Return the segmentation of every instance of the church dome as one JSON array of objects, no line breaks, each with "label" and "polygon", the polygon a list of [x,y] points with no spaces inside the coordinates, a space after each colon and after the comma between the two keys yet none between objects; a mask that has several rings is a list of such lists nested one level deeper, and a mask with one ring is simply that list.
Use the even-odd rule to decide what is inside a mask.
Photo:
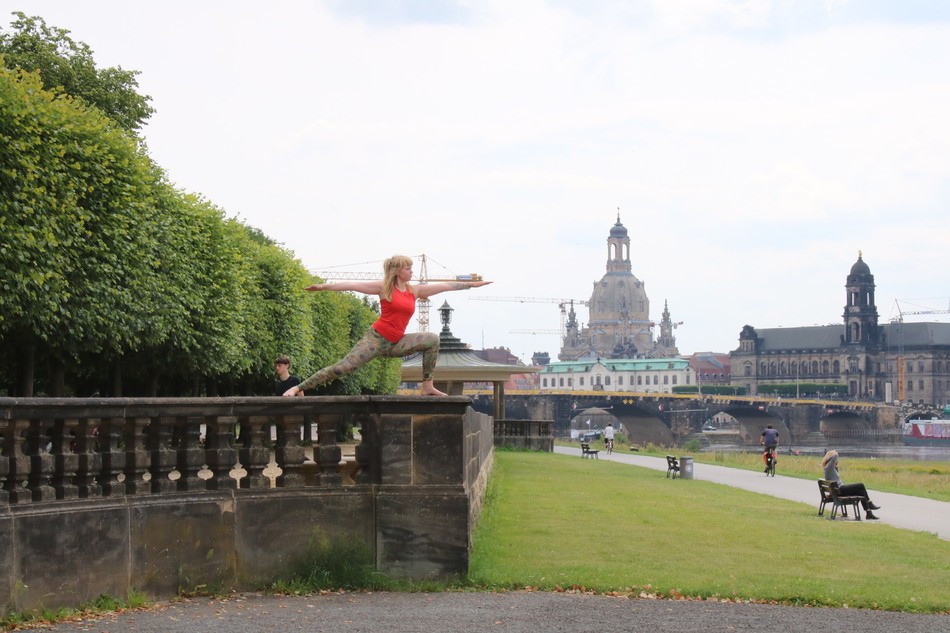
[{"label": "church dome", "polygon": [[619,238],[626,238],[628,235],[627,229],[622,225],[618,216],[616,224],[611,228],[610,233],[610,237]]},{"label": "church dome", "polygon": [[851,275],[870,275],[870,268],[863,260],[860,253],[858,259],[852,266],[850,272]]},{"label": "church dome", "polygon": [[643,283],[630,273],[608,273],[594,287],[590,303],[590,325],[623,321],[636,321],[643,322],[649,319],[649,303]]}]

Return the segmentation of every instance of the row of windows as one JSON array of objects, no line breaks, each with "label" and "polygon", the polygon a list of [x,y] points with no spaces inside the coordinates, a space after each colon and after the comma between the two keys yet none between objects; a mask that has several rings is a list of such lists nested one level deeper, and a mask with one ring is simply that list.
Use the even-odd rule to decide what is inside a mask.
[{"label": "row of windows", "polygon": [[[820,362],[816,360],[810,363],[807,361],[802,362],[800,368],[796,360],[789,363],[785,361],[768,363],[764,362],[760,363],[760,375],[786,376],[803,375],[828,375],[829,371],[834,375],[840,374],[840,361],[836,360],[831,363],[826,360]],[[747,365],[745,368],[745,375],[751,376],[751,366]],[[852,372],[857,371],[856,363],[851,369]]]},{"label": "row of windows", "polygon": [[[934,363],[934,369],[935,373],[943,373],[945,369],[945,365],[943,360],[936,360]],[[922,359],[917,362],[917,371],[922,372],[926,371],[925,367],[925,363]],[[906,361],[906,372],[914,372],[913,361]],[[947,362],[945,370],[950,371],[950,362]]]},{"label": "row of windows", "polygon": [[[769,363],[764,362],[760,363],[759,375],[764,376],[827,375],[840,375],[841,362],[837,360],[830,363],[826,360],[817,361],[802,361],[800,368],[796,360],[789,363],[785,361],[777,362],[773,361]],[[950,361],[945,364],[943,360],[936,360],[934,364],[935,373],[943,373],[945,368],[950,372]],[[858,372],[859,368],[857,361],[850,361],[848,370],[852,373]],[[917,373],[926,371],[924,361],[920,360],[916,362]],[[914,361],[906,361],[906,370],[909,374],[914,371]],[[752,368],[751,364],[746,364],[744,372],[746,376],[752,376]],[[887,362],[887,371],[891,373],[891,364]],[[879,363],[877,371],[881,371]]]},{"label": "row of windows", "polygon": [[[935,388],[938,393],[943,391],[945,387],[945,384],[943,380],[936,380],[935,383]],[[917,386],[919,391],[925,391],[925,380],[917,380]],[[914,381],[908,380],[906,384],[907,386],[907,391],[909,392],[914,390]],[[950,390],[950,381],[947,381],[946,386]]]},{"label": "row of windows", "polygon": [[[573,386],[573,378],[569,377],[565,380],[563,376],[557,379],[551,378],[549,383],[549,378],[542,378],[542,387],[556,387]],[[591,386],[600,385],[611,386],[611,376],[604,376],[603,384],[600,376],[594,376],[590,383]],[[662,380],[662,384],[667,385],[678,385],[678,376],[663,375]],[[637,385],[650,385],[651,376],[646,376],[645,381],[643,376],[638,374],[636,382]],[[660,385],[660,377],[657,375],[652,375],[652,385]],[[621,387],[624,383],[624,375],[618,375],[616,384]],[[578,385],[585,386],[585,377],[580,375]],[[631,379],[630,383],[632,386],[633,382]]]}]

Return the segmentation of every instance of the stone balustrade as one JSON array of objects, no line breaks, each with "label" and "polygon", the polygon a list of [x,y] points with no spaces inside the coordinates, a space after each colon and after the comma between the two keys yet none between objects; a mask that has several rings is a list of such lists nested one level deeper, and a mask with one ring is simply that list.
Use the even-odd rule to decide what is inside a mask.
[{"label": "stone balustrade", "polygon": [[[223,588],[254,588],[286,572],[315,538],[360,541],[373,552],[377,569],[393,575],[418,579],[466,574],[473,526],[481,505],[493,450],[491,417],[472,410],[466,397],[363,396],[283,398],[150,398],[86,399],[0,398],[0,601],[17,609],[72,606],[103,594],[122,596],[132,589],[160,598],[201,585]],[[337,434],[349,426],[359,428],[359,440],[344,453]]]},{"label": "stone balustrade", "polygon": [[495,446],[500,447],[523,449],[545,452],[553,452],[554,442],[553,430],[554,422],[550,420],[524,420],[494,419],[494,440]]}]

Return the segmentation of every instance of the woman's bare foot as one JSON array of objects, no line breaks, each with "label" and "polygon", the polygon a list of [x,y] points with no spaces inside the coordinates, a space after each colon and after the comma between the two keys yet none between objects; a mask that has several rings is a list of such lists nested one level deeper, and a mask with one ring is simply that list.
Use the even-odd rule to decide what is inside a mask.
[{"label": "woman's bare foot", "polygon": [[421,395],[426,396],[448,396],[444,393],[435,388],[432,380],[429,381],[425,381],[421,383],[420,390]]}]

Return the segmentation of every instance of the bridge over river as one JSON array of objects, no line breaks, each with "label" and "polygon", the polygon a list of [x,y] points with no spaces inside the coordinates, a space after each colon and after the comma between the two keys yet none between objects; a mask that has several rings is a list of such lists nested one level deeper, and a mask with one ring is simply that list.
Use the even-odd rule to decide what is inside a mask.
[{"label": "bridge over river", "polygon": [[[506,395],[505,410],[509,419],[546,419],[554,421],[556,435],[566,435],[600,410],[617,420],[633,443],[676,444],[694,436],[704,444],[757,445],[763,428],[769,423],[778,429],[784,446],[826,446],[829,441],[888,443],[899,444],[901,422],[913,412],[894,406],[861,401],[821,399],[786,399],[774,397],[589,391],[577,392],[541,393],[537,391],[509,391]],[[491,398],[487,394],[472,392],[476,409],[485,411]],[[703,427],[709,420],[730,420],[721,430],[703,433]],[[602,428],[604,416],[591,423],[591,428]]]}]

